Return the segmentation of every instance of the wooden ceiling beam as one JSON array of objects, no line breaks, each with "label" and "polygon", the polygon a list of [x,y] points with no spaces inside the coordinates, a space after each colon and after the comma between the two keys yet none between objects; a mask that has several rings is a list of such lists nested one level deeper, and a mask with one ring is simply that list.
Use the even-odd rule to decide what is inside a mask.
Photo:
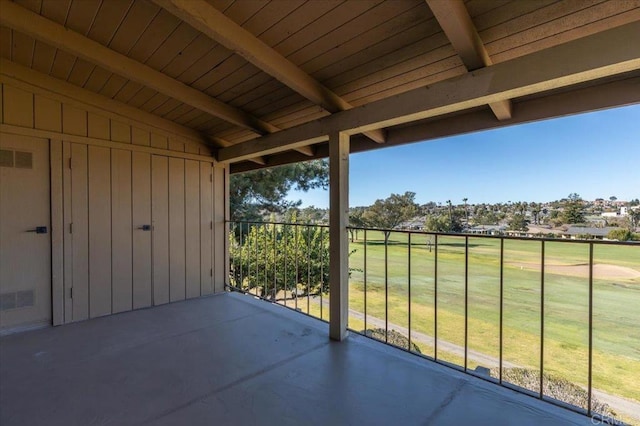
[{"label": "wooden ceiling beam", "polygon": [[[114,73],[146,86],[209,114],[246,129],[252,130],[261,136],[279,131],[279,128],[239,109],[228,105],[158,71],[146,65],[132,59],[23,7],[7,0],[0,0],[0,24],[1,24],[86,60]],[[297,150],[306,155],[313,156],[313,151],[311,147],[301,147]]]},{"label": "wooden ceiling beam", "polygon": [[258,155],[266,155],[327,140],[330,132],[361,133],[370,129],[392,126],[469,109],[496,102],[526,96],[635,71],[640,69],[640,43],[628,43],[640,33],[640,22],[633,22],[543,50],[519,57],[439,82],[306,123],[269,135],[221,149],[218,153],[218,161],[236,162]]},{"label": "wooden ceiling beam", "polygon": [[[343,111],[353,108],[353,106],[268,45],[233,21],[205,0],[152,0],[158,5],[217,42],[241,56],[264,72],[272,76],[304,97],[332,113]],[[385,132],[379,128],[366,132],[366,136],[378,143],[385,143]]]},{"label": "wooden ceiling beam", "polygon": [[[506,123],[497,121],[491,112],[485,109],[477,109],[457,115],[413,123],[395,128],[388,128],[388,140],[384,146],[396,146],[482,131],[543,120],[627,105],[640,104],[640,71],[624,79],[562,92],[543,97],[516,101],[517,112],[512,121]],[[288,151],[269,156],[269,165],[274,166],[304,161],[305,157]],[[351,139],[350,153],[369,151],[383,147],[360,136]],[[247,162],[231,163],[230,172],[236,173],[259,169],[259,165]],[[327,144],[317,145],[315,158],[324,158],[328,156]]]},{"label": "wooden ceiling beam", "polygon": [[258,164],[262,166],[264,166],[268,163],[267,162],[266,158],[261,156],[262,157],[257,157],[249,159],[248,161],[250,161],[256,164]]},{"label": "wooden ceiling beam", "polygon": [[[468,71],[473,71],[493,64],[493,63],[462,0],[426,0],[427,3],[443,31],[458,54]],[[510,100],[503,100],[489,104],[495,115],[498,120],[506,120],[512,118],[512,106]]]},{"label": "wooden ceiling beam", "polygon": [[[218,149],[228,147],[233,145],[230,142],[224,139],[214,136],[208,136],[208,140]],[[247,160],[253,163],[263,166],[267,164],[267,159],[263,156],[256,156],[258,157],[251,158]]]},{"label": "wooden ceiling beam", "polygon": [[134,60],[67,28],[25,8],[7,0],[0,0],[1,9],[0,18],[1,24],[100,66],[114,73],[151,88],[207,113],[244,128],[249,129],[259,134],[267,134],[279,130],[274,126],[233,107],[219,101],[168,76],[146,65]]}]

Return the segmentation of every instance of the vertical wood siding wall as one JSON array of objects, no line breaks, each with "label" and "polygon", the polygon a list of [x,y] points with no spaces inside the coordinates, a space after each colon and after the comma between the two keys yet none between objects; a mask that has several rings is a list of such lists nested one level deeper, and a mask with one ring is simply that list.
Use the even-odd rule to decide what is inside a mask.
[{"label": "vertical wood siding wall", "polygon": [[[225,212],[226,170],[199,153],[208,152],[197,143],[174,135],[151,131],[143,122],[138,126],[118,120],[107,111],[102,115],[92,107],[82,108],[57,99],[53,93],[48,97],[4,82],[0,86],[2,97],[0,112],[4,132],[28,130],[46,132],[50,139],[52,168],[52,211],[57,212],[52,222],[53,260],[53,324],[75,321],[202,296],[223,290],[225,279]],[[151,230],[142,230],[143,225],[151,225]]]}]

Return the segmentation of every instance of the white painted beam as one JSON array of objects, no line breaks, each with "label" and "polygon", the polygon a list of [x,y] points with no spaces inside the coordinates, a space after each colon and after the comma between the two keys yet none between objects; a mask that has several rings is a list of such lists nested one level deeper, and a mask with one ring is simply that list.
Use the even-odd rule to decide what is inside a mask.
[{"label": "white painted beam", "polygon": [[349,136],[344,133],[331,133],[329,141],[329,149],[330,207],[329,216],[330,228],[329,232],[330,240],[330,320],[329,327],[331,340],[342,341],[347,337],[348,303],[349,265],[348,260],[349,248],[347,228],[348,224],[349,164]]},{"label": "white painted beam", "polygon": [[[321,106],[326,110],[332,113],[351,109],[352,105],[347,102],[282,55],[229,18],[205,0],[152,0],[158,5],[217,42],[241,56],[251,63],[314,103]],[[367,136],[379,143],[383,143],[385,139],[385,133],[379,129],[368,131]]]},{"label": "white painted beam", "polygon": [[222,149],[218,153],[218,160],[234,162],[247,159],[253,156],[270,154],[309,144],[328,140],[328,134],[334,132],[361,133],[370,129],[392,126],[446,114],[497,102],[591,81],[640,69],[640,43],[628,43],[640,34],[640,22],[634,22],[560,45],[484,68],[428,86],[410,91],[316,120],[273,134]]},{"label": "white painted beam", "polygon": [[[492,65],[493,63],[462,0],[426,0],[440,26],[463,62],[468,71],[472,71],[484,67]],[[489,105],[498,119],[503,120],[512,118],[512,108],[510,100],[503,100]]]}]

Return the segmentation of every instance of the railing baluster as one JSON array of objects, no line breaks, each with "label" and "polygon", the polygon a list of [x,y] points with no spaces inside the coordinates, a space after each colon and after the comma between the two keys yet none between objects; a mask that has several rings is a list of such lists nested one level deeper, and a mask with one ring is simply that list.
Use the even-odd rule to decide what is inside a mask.
[{"label": "railing baluster", "polygon": [[237,287],[238,260],[237,250],[236,249],[237,245],[235,237],[236,233],[236,224],[237,223],[233,222],[229,231],[229,237],[232,239],[229,243],[229,250],[234,250],[233,256],[231,253],[229,254],[230,264],[230,273],[231,275],[229,279],[230,287],[232,289]]},{"label": "railing baluster", "polygon": [[295,288],[294,301],[295,309],[298,310],[298,293],[299,271],[299,225],[295,224],[295,228],[295,278],[294,282]]},{"label": "railing baluster", "polygon": [[464,280],[464,317],[465,321],[464,332],[464,370],[467,371],[468,361],[468,253],[469,249],[468,242],[468,236],[465,236],[465,257]]},{"label": "railing baluster", "polygon": [[259,244],[258,225],[254,225],[252,229],[254,231],[255,235],[254,239],[255,249],[255,267],[256,271],[254,287],[256,296],[258,296],[259,276]]},{"label": "railing baluster", "polygon": [[287,303],[288,281],[287,271],[288,257],[288,225],[283,225],[283,258],[284,280],[283,284],[284,288],[284,306],[287,307]]},{"label": "railing baluster", "polygon": [[323,290],[324,282],[323,278],[324,266],[324,258],[323,254],[324,250],[324,229],[322,226],[320,229],[320,254],[319,252],[320,258],[320,318],[323,319]]},{"label": "railing baluster", "polygon": [[310,314],[310,294],[311,272],[311,235],[310,226],[308,225],[306,226],[307,234],[307,293],[307,314]]},{"label": "railing baluster", "polygon": [[365,228],[364,233],[364,254],[363,252],[364,260],[363,266],[364,270],[363,272],[364,288],[364,329],[366,334],[367,326],[367,231]]},{"label": "railing baluster", "polygon": [[592,415],[592,372],[593,350],[593,252],[594,247],[593,242],[589,242],[589,294],[588,301],[589,305],[588,314],[589,318],[588,331],[588,390],[587,413],[588,417]]},{"label": "railing baluster", "polygon": [[438,305],[437,301],[438,283],[438,236],[439,235],[435,234],[434,239],[434,301],[434,358],[437,362],[438,358]]},{"label": "railing baluster", "polygon": [[541,335],[540,340],[540,382],[539,397],[541,400],[544,396],[544,392],[543,388],[544,380],[543,376],[544,370],[544,308],[545,286],[545,241],[541,241],[541,309],[541,313],[540,317],[541,321],[540,332]]},{"label": "railing baluster", "polygon": [[385,293],[385,342],[388,342],[388,239],[390,235],[390,232],[386,231],[384,233],[384,271],[385,277],[384,275]]},{"label": "railing baluster", "polygon": [[273,271],[273,302],[277,303],[277,263],[278,265],[277,256],[277,225],[273,224],[273,260],[274,264]]},{"label": "railing baluster", "polygon": [[243,279],[243,274],[244,260],[243,253],[244,249],[243,244],[243,224],[244,223],[240,222],[239,233],[239,246],[240,264],[239,279],[241,281],[237,285],[239,289],[242,289]]},{"label": "railing baluster", "polygon": [[263,228],[264,240],[264,285],[262,297],[266,300],[268,295],[268,238],[267,240],[268,232],[268,228],[266,223]]},{"label": "railing baluster", "polygon": [[411,237],[412,233],[408,233],[408,263],[407,267],[408,273],[408,305],[408,349],[410,351],[412,350],[411,339]]},{"label": "railing baluster", "polygon": [[500,270],[500,300],[499,323],[499,383],[502,384],[503,366],[503,326],[504,304],[504,238],[500,238],[500,264],[499,262]]}]

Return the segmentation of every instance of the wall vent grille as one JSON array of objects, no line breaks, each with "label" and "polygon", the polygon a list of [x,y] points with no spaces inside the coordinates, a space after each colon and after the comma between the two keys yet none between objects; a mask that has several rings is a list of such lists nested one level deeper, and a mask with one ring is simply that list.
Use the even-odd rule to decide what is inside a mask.
[{"label": "wall vent grille", "polygon": [[33,155],[31,152],[21,151],[15,151],[3,149],[0,152],[0,167],[6,167],[26,169],[33,169]]},{"label": "wall vent grille", "polygon": [[33,169],[33,154],[30,152],[15,151],[15,167],[25,169]]},{"label": "wall vent grille", "polygon": [[0,167],[14,167],[14,155],[13,151],[10,150],[0,149]]},{"label": "wall vent grille", "polygon": [[4,311],[8,310],[21,308],[34,306],[35,302],[35,290],[27,290],[25,291],[20,291],[0,294],[0,311]]}]

